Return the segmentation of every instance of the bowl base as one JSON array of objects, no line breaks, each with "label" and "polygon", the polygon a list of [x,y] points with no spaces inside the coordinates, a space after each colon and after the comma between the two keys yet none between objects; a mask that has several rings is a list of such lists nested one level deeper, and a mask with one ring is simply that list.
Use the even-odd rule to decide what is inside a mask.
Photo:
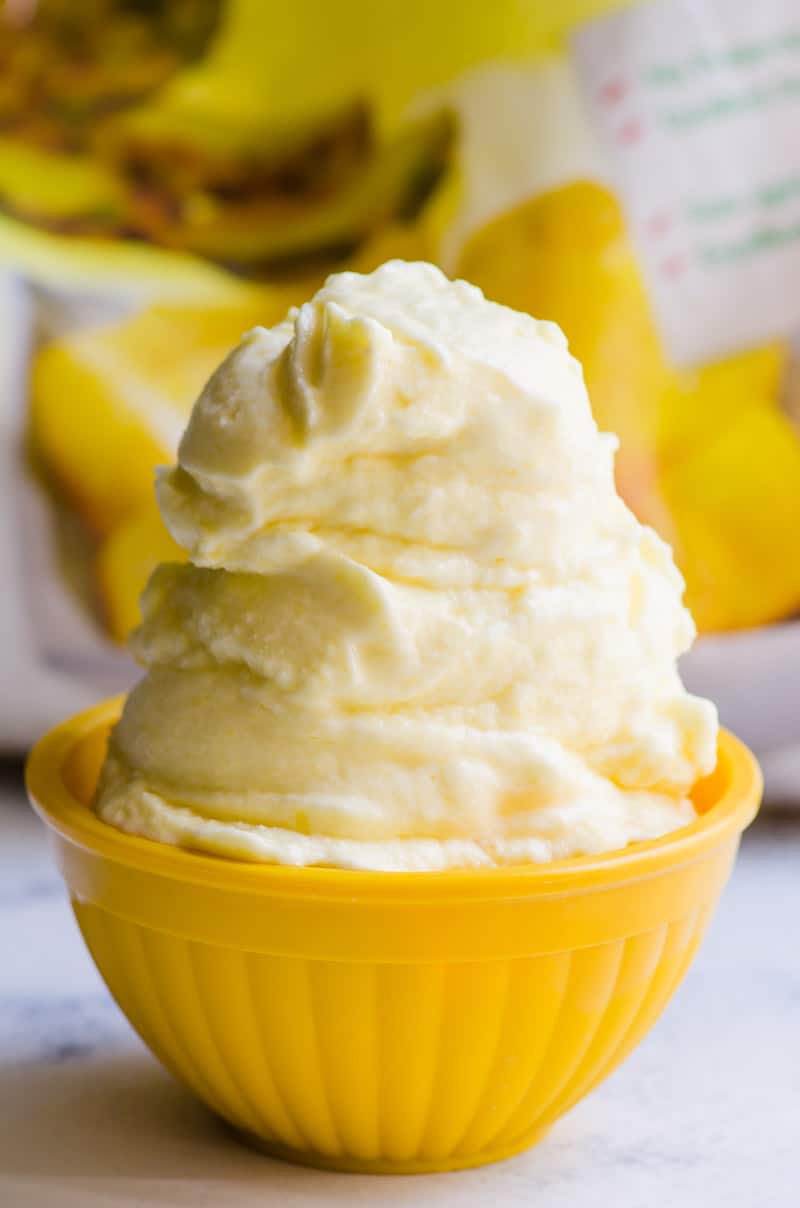
[{"label": "bowl base", "polygon": [[309,1150],[300,1150],[266,1141],[255,1134],[231,1125],[235,1135],[249,1147],[257,1150],[266,1156],[293,1164],[343,1173],[387,1175],[404,1175],[446,1173],[496,1163],[512,1157],[526,1150],[543,1138],[551,1126],[550,1123],[526,1133],[504,1146],[469,1154],[430,1159],[416,1158],[408,1160],[374,1159],[362,1159],[355,1157],[331,1155]]}]

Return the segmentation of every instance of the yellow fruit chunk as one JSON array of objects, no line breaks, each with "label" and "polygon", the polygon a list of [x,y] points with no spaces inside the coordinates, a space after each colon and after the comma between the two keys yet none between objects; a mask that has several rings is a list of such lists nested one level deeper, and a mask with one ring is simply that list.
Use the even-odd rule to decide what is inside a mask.
[{"label": "yellow fruit chunk", "polygon": [[622,442],[615,467],[618,489],[640,518],[656,527],[668,540],[672,539],[671,522],[658,488],[657,453],[660,419],[659,400],[678,384],[665,360],[634,250],[626,233],[622,212],[616,198],[600,185],[582,180],[533,198],[494,219],[468,241],[458,267],[458,274],[478,284],[491,299],[559,324],[568,337],[571,352],[581,361],[598,427],[616,433]]},{"label": "yellow fruit chunk", "polygon": [[744,410],[709,443],[698,446],[691,455],[663,472],[662,487],[675,529],[676,553],[687,583],[686,599],[700,629],[705,631],[753,626],[782,618],[800,607],[800,559],[797,548],[800,531],[800,439],[789,421],[775,407],[756,404]]},{"label": "yellow fruit chunk", "polygon": [[633,480],[639,479],[642,459],[652,464],[654,452],[670,460],[693,450],[697,442],[731,421],[742,407],[776,398],[786,356],[781,345],[767,346],[691,370],[676,370],[666,359],[633,247],[626,233],[622,211],[614,196],[597,184],[582,181],[548,192],[500,216],[473,237],[462,254],[458,273],[480,285],[491,298],[559,324],[568,337],[572,353],[582,362],[593,409],[600,427],[618,433],[623,443],[621,459],[635,461]]},{"label": "yellow fruit chunk", "polygon": [[472,238],[462,255],[458,273],[478,283],[491,298],[561,325],[576,357],[581,361],[598,426],[616,432],[622,441],[617,461],[617,486],[632,508],[675,546],[677,560],[687,580],[687,599],[701,631],[760,624],[785,615],[800,605],[800,560],[794,556],[800,526],[800,440],[776,406],[787,357],[782,345],[769,345],[691,370],[676,370],[667,362],[619,204],[602,186],[579,181],[530,200],[494,220]]},{"label": "yellow fruit chunk", "polygon": [[623,440],[623,458],[653,451],[657,429],[657,413],[653,403],[664,391],[669,375],[635,255],[618,202],[607,190],[592,182],[580,181],[541,195],[501,215],[475,234],[464,248],[457,273],[480,286],[489,298],[559,324],[567,335],[572,353],[581,361],[599,427],[619,433]]},{"label": "yellow fruit chunk", "polygon": [[153,502],[151,507],[120,525],[101,545],[95,561],[95,576],[101,604],[109,633],[116,641],[124,642],[130,632],[140,621],[139,598],[152,571],[162,561],[185,561],[186,552],[175,543],[166,528]]},{"label": "yellow fruit chunk", "polygon": [[765,346],[690,370],[677,371],[669,376],[664,392],[658,401],[658,421],[657,441],[659,458],[665,466],[693,454],[701,443],[713,440],[744,411],[754,406],[772,407],[778,399],[787,362],[786,346],[776,344]]},{"label": "yellow fruit chunk", "polygon": [[280,320],[293,300],[285,291],[269,290],[220,306],[154,306],[123,322],[82,330],[47,345],[37,354],[33,367],[31,417],[33,439],[47,469],[62,486],[92,531],[104,536],[127,517],[143,509],[152,498],[154,466],[171,460],[193,403],[204,382],[245,330],[259,323],[271,325]]}]

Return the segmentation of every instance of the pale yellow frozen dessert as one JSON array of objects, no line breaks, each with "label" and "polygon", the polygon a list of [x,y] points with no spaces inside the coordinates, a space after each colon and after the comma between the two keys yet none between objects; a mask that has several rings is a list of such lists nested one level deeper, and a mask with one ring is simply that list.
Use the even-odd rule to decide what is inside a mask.
[{"label": "pale yellow frozen dessert", "polygon": [[608,851],[676,829],[693,819],[689,788],[715,764],[717,724],[713,705],[685,693],[675,664],[695,634],[668,546],[640,524],[616,494],[612,472],[616,438],[598,432],[578,365],[558,327],[488,302],[478,289],[424,264],[390,263],[368,276],[340,273],[277,328],[252,330],[219,368],[196,403],[175,467],[162,474],[156,490],[166,522],[192,562],[161,566],[150,580],[133,646],[148,673],[130,695],[111,742],[96,805],[102,818],[127,831],[194,849],[256,861],[393,870],[518,863]]}]

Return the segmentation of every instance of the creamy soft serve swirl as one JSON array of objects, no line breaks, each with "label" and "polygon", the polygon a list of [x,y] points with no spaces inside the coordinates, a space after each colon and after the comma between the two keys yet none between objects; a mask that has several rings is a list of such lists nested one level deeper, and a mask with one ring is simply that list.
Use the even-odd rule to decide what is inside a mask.
[{"label": "creamy soft serve swirl", "polygon": [[432,265],[391,262],[369,276],[340,273],[276,329],[249,332],[211,379],[195,406],[175,467],[161,475],[157,492],[166,523],[192,559],[188,565],[161,565],[148,585],[133,649],[148,673],[131,694],[111,742],[97,801],[101,816],[124,829],[173,843],[255,860],[392,869],[423,869],[536,860],[608,850],[682,826],[694,815],[686,792],[716,761],[716,719],[713,706],[684,692],[675,663],[695,634],[669,548],[619,500],[613,482],[614,438],[596,431],[581,373],[559,328],[491,303],[467,282],[450,282]]}]

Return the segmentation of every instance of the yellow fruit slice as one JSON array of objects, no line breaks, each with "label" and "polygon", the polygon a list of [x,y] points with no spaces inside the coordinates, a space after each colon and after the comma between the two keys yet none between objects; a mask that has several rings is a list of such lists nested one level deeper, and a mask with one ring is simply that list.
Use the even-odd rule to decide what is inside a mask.
[{"label": "yellow fruit slice", "polygon": [[140,595],[152,571],[162,561],[185,561],[186,552],[175,543],[166,528],[153,502],[152,506],[119,526],[100,546],[95,563],[95,577],[102,609],[109,633],[118,642],[123,643],[130,632],[140,621],[139,604]]},{"label": "yellow fruit slice", "polygon": [[687,583],[686,599],[700,630],[707,631],[754,626],[785,617],[800,606],[800,560],[797,550],[800,527],[800,440],[795,429],[776,407],[757,403],[739,413],[732,423],[662,475],[662,490],[675,527],[676,554]]},{"label": "yellow fruit slice", "polygon": [[84,329],[43,347],[33,365],[31,417],[33,438],[47,468],[64,489],[92,531],[103,536],[129,516],[143,509],[152,498],[154,466],[171,460],[192,405],[204,382],[244,331],[260,322],[270,326],[282,318],[293,298],[280,290],[254,292],[246,299],[219,306],[154,306],[123,322],[96,328]]}]

